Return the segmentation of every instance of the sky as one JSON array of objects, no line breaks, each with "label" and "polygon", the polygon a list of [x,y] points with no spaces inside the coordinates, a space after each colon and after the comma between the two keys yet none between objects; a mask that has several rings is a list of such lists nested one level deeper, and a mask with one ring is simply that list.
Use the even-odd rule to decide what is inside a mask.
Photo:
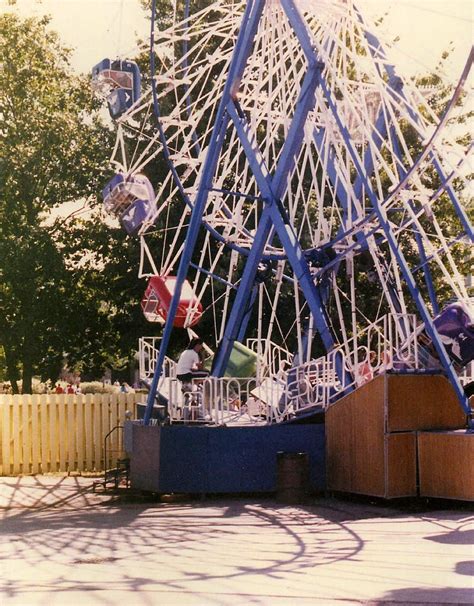
[{"label": "sky", "polygon": [[[450,67],[446,76],[455,82],[465,62],[473,40],[473,20],[474,0],[359,0],[358,4],[371,15],[378,16],[388,12],[383,27],[391,40],[399,35],[398,50],[393,57],[396,61],[399,72],[408,76],[417,72],[424,73],[435,66],[443,50],[448,48],[451,41],[455,44]],[[73,65],[78,71],[89,72],[92,66],[104,58],[127,57],[133,56],[138,36],[146,39],[149,35],[149,24],[138,0],[17,0],[14,9],[24,15],[50,14],[52,18],[52,27],[59,32],[64,43],[74,48]],[[8,0],[0,0],[0,12],[12,10]]]},{"label": "sky", "polygon": [[[52,16],[51,27],[57,31],[66,45],[74,48],[73,65],[79,72],[89,72],[94,65],[106,57],[114,58],[118,56],[125,57],[132,55],[137,47],[136,41],[138,37],[145,39],[149,38],[150,23],[146,18],[147,14],[140,6],[139,0],[17,0],[13,11],[25,16],[48,14]],[[0,12],[11,11],[12,7],[8,6],[8,0],[0,0]]]}]

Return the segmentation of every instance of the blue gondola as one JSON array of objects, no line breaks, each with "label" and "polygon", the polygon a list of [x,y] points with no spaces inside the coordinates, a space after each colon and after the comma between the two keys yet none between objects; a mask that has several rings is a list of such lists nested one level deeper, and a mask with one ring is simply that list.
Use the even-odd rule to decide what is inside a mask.
[{"label": "blue gondola", "polygon": [[107,184],[102,193],[105,211],[119,218],[120,223],[129,235],[136,234],[146,219],[152,216],[155,206],[155,197],[153,188],[147,177],[143,175],[136,175],[126,176],[122,174],[116,174]]},{"label": "blue gondola", "polygon": [[132,107],[133,104],[139,99],[141,92],[141,77],[139,67],[135,62],[126,60],[115,60],[105,59],[93,67],[92,72],[92,84],[94,89],[104,95],[107,99],[110,114],[113,119],[117,119]]}]

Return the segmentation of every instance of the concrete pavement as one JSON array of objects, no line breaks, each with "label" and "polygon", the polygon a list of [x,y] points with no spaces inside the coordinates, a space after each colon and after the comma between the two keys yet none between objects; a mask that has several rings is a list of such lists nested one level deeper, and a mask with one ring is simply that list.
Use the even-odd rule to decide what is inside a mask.
[{"label": "concrete pavement", "polygon": [[0,570],[0,604],[5,605],[202,605],[251,605],[422,604],[473,604],[474,530],[472,513],[467,506],[442,504],[443,508],[422,510],[406,507],[371,504],[368,500],[355,502],[315,497],[303,506],[282,505],[273,500],[256,497],[161,503],[91,493],[93,479],[80,477],[36,476],[19,478],[0,478],[1,551]]}]

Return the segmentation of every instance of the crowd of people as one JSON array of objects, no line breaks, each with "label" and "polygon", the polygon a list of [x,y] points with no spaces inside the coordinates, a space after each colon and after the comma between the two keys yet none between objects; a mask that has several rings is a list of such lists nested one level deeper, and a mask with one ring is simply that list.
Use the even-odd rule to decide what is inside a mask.
[{"label": "crowd of people", "polygon": [[[54,383],[47,382],[45,383],[35,384],[33,393],[42,393],[62,395],[62,394],[71,395],[79,395],[83,393],[83,389],[81,385],[80,381],[71,382],[62,381],[58,381]],[[102,382],[103,386],[108,385],[112,387],[112,391],[123,393],[133,393],[139,388],[139,384],[131,386],[126,382],[115,381],[113,384],[109,382],[107,383]],[[13,394],[14,392],[10,382],[0,382],[0,394]],[[91,386],[86,383],[84,388],[88,388],[88,392],[91,392]],[[21,384],[19,387],[21,393]]]},{"label": "crowd of people", "polygon": [[69,394],[69,395],[82,393],[80,384],[74,384],[68,383],[64,388],[60,383],[56,383],[54,390],[54,393],[59,394]]},{"label": "crowd of people", "polygon": [[[54,393],[59,394],[66,394],[70,395],[77,394],[81,394],[82,392],[80,383],[67,383],[65,386],[60,383],[57,383],[54,388]],[[115,381],[112,385],[115,389],[115,391],[122,393],[135,393],[135,388],[131,386],[126,382]]]},{"label": "crowd of people", "polygon": [[5,382],[1,382],[0,385],[0,394],[9,394],[13,393],[12,387],[10,383]]}]

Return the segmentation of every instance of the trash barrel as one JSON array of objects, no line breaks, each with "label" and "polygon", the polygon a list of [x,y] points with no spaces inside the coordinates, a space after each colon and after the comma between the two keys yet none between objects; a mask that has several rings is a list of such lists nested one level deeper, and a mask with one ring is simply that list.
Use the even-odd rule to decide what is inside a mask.
[{"label": "trash barrel", "polygon": [[277,500],[282,503],[293,504],[301,503],[306,499],[309,489],[309,455],[305,452],[277,452]]}]

